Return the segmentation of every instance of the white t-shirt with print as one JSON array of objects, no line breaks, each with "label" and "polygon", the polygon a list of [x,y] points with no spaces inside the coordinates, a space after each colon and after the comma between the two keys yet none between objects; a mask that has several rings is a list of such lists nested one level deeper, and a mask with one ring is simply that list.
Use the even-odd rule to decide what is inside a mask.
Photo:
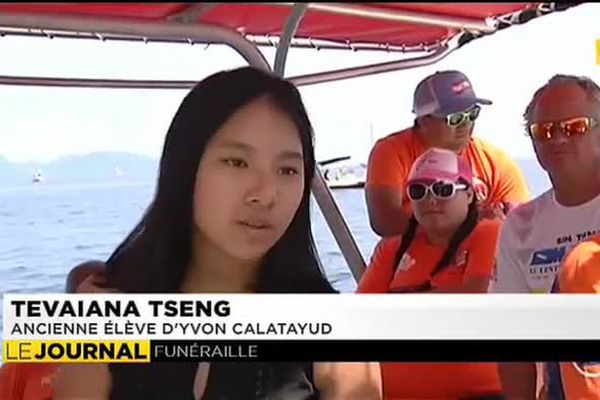
[{"label": "white t-shirt with print", "polygon": [[600,231],[600,195],[585,204],[572,207],[563,206],[556,201],[553,188],[535,199],[516,208],[508,215],[502,227],[497,258],[495,278],[492,283],[491,291],[498,293],[546,293],[550,292],[562,260],[573,247],[587,237]]}]

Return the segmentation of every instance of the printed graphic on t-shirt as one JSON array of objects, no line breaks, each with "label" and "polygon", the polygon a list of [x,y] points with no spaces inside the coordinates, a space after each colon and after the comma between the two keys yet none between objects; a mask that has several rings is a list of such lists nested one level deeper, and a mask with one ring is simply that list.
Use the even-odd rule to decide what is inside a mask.
[{"label": "printed graphic on t-shirt", "polygon": [[559,247],[555,247],[538,250],[533,252],[529,265],[528,272],[530,279],[537,280],[545,280],[548,278],[553,278],[558,270],[559,266],[567,252],[567,246],[561,246]]},{"label": "printed graphic on t-shirt", "polygon": [[409,252],[405,252],[402,257],[398,265],[396,272],[396,274],[400,272],[405,272],[409,270],[415,263],[415,260],[407,253]]},{"label": "printed graphic on t-shirt", "polygon": [[561,263],[567,255],[575,246],[586,238],[595,234],[597,230],[587,230],[574,234],[567,234],[557,237],[555,241],[556,246],[530,250],[531,255],[528,262],[527,279],[529,286],[533,288],[548,288],[554,280],[559,270]]},{"label": "printed graphic on t-shirt", "polygon": [[454,265],[458,267],[462,267],[466,266],[468,259],[468,250],[463,250],[457,254],[454,260]]},{"label": "printed graphic on t-shirt", "polygon": [[568,235],[560,237],[557,240],[557,244],[572,243],[577,244],[582,241],[588,238],[589,237],[593,236],[599,231],[595,230],[586,230],[586,231],[579,233],[575,235]]}]

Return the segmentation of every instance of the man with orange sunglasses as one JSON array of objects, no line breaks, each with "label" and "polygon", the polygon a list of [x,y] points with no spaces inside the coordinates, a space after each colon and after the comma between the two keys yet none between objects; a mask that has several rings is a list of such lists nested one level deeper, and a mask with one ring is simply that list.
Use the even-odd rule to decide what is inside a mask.
[{"label": "man with orange sunglasses", "polygon": [[403,195],[410,169],[417,158],[430,148],[435,147],[454,151],[470,165],[475,175],[474,188],[480,207],[480,215],[503,216],[512,205],[524,202],[530,199],[526,181],[518,165],[504,152],[484,140],[473,136],[474,125],[483,105],[490,105],[491,101],[476,96],[470,81],[462,72],[450,70],[438,72],[423,79],[417,86],[414,93],[413,108],[416,118],[413,127],[389,135],[377,141],[369,156],[365,194],[371,227],[378,235],[386,237],[403,234],[408,226],[411,213],[409,202]]},{"label": "man with orange sunglasses", "polygon": [[[502,228],[497,258],[496,275],[491,287],[491,292],[520,293],[550,293],[562,261],[572,248],[600,230],[600,87],[587,77],[556,75],[536,92],[524,114],[528,133],[531,138],[538,161],[548,174],[553,188],[535,199],[518,207],[508,215]],[[537,373],[535,363],[500,364],[500,372],[507,398],[535,399]]]}]

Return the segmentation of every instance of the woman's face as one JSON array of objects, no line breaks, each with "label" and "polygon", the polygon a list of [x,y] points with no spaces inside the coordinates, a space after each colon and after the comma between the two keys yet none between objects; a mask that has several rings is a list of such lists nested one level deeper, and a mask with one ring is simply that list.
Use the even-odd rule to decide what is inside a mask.
[{"label": "woman's face", "polygon": [[[462,186],[456,189],[453,196],[446,198],[440,198],[432,195],[431,190],[427,192],[424,198],[419,201],[411,200],[411,204],[413,212],[418,223],[426,232],[436,234],[449,234],[454,232],[463,222],[466,219],[470,203],[473,201],[473,191],[465,185],[457,184]],[[427,186],[431,185],[434,182],[420,182],[418,183]]]},{"label": "woman's face", "polygon": [[285,233],[301,203],[304,189],[304,174],[303,151],[298,130],[290,118],[276,107],[266,98],[259,98],[241,108],[226,121],[210,140],[199,164],[196,179],[193,206],[194,223],[202,246],[208,246],[235,259],[249,261],[260,260]]}]

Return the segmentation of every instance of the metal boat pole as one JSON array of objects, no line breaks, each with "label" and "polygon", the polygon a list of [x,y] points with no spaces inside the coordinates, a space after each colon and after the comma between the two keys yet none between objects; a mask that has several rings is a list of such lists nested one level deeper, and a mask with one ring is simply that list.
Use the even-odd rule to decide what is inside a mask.
[{"label": "metal boat pole", "polygon": [[[316,200],[353,275],[357,282],[366,268],[363,258],[341,213],[318,167],[316,167],[315,176],[312,183],[312,191]],[[285,66],[289,47],[292,39],[308,7],[308,3],[294,3],[292,10],[288,18],[278,45],[274,65],[274,73],[281,77],[284,77]]]}]

